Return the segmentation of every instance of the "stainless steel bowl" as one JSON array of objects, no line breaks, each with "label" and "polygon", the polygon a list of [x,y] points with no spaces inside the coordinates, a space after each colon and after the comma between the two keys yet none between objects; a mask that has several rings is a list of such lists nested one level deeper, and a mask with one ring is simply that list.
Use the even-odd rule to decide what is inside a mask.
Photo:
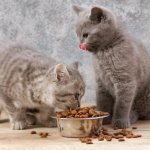
[{"label": "stainless steel bowl", "polygon": [[108,115],[106,116],[97,117],[85,118],[60,118],[52,117],[55,118],[57,120],[57,124],[60,134],[64,137],[87,137],[94,133],[96,134],[100,132],[102,126],[103,118],[108,117]]}]

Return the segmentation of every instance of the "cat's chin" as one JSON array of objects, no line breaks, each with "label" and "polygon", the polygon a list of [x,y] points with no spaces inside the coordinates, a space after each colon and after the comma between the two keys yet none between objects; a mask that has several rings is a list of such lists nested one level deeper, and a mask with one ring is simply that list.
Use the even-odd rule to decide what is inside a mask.
[{"label": "cat's chin", "polygon": [[60,112],[65,110],[61,108],[55,108],[55,112]]},{"label": "cat's chin", "polygon": [[55,112],[65,111],[70,109],[72,107],[66,106],[58,106],[60,107],[55,107]]}]

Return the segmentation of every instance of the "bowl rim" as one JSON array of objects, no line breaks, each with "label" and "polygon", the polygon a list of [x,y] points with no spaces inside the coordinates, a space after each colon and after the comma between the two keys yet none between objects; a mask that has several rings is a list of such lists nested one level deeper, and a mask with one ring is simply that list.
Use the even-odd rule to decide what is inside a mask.
[{"label": "bowl rim", "polygon": [[52,116],[50,117],[58,120],[91,120],[98,119],[102,119],[109,116],[109,114],[107,115],[97,117],[93,117],[83,118],[59,118],[55,116]]}]

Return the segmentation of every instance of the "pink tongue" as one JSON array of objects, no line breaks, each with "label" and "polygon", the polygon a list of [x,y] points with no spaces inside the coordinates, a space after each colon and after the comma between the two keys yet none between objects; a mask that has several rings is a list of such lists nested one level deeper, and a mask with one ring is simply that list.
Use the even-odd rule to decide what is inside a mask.
[{"label": "pink tongue", "polygon": [[79,47],[81,49],[87,51],[87,47],[86,44],[80,44]]}]

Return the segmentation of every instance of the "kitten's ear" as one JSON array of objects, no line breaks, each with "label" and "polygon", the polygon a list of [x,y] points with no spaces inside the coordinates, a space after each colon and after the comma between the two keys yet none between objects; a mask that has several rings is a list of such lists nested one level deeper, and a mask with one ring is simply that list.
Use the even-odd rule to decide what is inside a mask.
[{"label": "kitten's ear", "polygon": [[57,64],[54,69],[54,73],[57,81],[61,84],[67,84],[70,78],[70,76],[66,66],[63,64]]},{"label": "kitten's ear", "polygon": [[104,16],[103,11],[101,8],[97,7],[94,7],[91,9],[90,20],[96,22],[101,22],[101,20]]},{"label": "kitten's ear", "polygon": [[85,9],[85,8],[82,7],[78,5],[72,5],[72,7],[76,14],[79,15],[79,13]]},{"label": "kitten's ear", "polygon": [[72,63],[71,66],[76,69],[78,70],[79,64],[79,62],[75,61],[77,62]]}]

